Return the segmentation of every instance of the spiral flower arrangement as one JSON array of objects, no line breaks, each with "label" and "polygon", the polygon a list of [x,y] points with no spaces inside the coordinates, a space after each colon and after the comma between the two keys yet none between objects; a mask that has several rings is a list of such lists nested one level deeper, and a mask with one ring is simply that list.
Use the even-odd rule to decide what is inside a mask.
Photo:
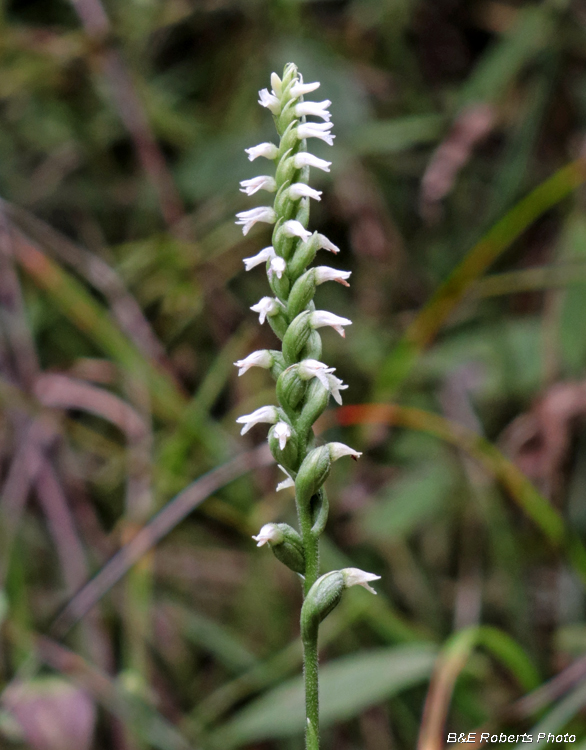
[{"label": "spiral flower arrangement", "polygon": [[[301,636],[303,641],[306,706],[306,749],[319,749],[318,666],[318,625],[337,605],[345,588],[358,584],[375,593],[368,583],[380,577],[351,567],[319,576],[319,539],[324,530],[328,515],[328,502],[324,487],[333,462],[346,455],[358,460],[360,453],[339,442],[317,445],[313,424],[326,408],[331,395],[341,405],[341,391],[348,388],[321,359],[322,345],[319,329],[328,325],[343,336],[351,321],[327,311],[316,309],[313,299],[317,286],[330,280],[347,286],[350,273],[325,266],[309,267],[320,249],[336,254],[340,251],[325,235],[308,231],[310,200],[321,200],[321,193],[308,185],[310,167],[328,172],[332,164],[307,152],[307,139],[317,138],[333,146],[330,101],[306,102],[303,97],[319,88],[319,82],[305,84],[295,65],[290,63],[285,66],[282,79],[274,72],[271,77],[272,92],[265,89],[259,92],[259,104],[272,112],[280,144],[262,143],[246,150],[250,161],[262,158],[275,162],[274,176],[263,175],[241,182],[241,191],[251,196],[261,190],[276,194],[272,205],[255,208],[236,214],[245,236],[256,222],[264,222],[274,225],[272,244],[244,262],[247,272],[264,262],[273,296],[266,296],[250,308],[257,313],[261,324],[268,323],[282,344],[281,349],[256,351],[236,363],[240,376],[253,366],[268,369],[275,379],[278,405],[263,406],[252,413],[238,418],[243,434],[259,423],[271,424],[268,439],[271,452],[287,478],[277,486],[277,490],[294,486],[299,532],[285,523],[267,523],[254,538],[259,546],[267,544],[278,559],[303,579],[304,601],[301,612]],[[307,122],[306,117],[317,117],[323,122]]]}]

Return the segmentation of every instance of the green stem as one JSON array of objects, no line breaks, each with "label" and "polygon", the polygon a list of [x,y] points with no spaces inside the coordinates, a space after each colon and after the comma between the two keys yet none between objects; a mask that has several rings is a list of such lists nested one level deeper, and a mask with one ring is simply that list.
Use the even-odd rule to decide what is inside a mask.
[{"label": "green stem", "polygon": [[306,750],[319,750],[319,736],[318,732],[319,724],[318,670],[318,652],[317,631],[316,629],[315,637],[311,637],[308,641],[303,643],[304,649],[304,674],[306,717]]},{"label": "green stem", "polygon": [[[304,639],[303,646],[304,678],[306,715],[306,750],[319,750],[319,701],[318,664],[318,628]],[[319,537],[312,532],[312,520],[310,508],[305,508],[298,504],[298,514],[305,555],[305,568],[304,595],[305,597],[319,576]]]}]

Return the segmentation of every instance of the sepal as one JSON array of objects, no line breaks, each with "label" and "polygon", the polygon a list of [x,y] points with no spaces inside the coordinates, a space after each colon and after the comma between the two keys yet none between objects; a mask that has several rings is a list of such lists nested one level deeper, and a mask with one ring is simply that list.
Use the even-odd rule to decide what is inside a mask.
[{"label": "sepal", "polygon": [[296,363],[299,354],[307,343],[311,332],[310,317],[313,313],[309,311],[304,311],[295,317],[289,326],[283,338],[283,355],[286,363],[289,365]]},{"label": "sepal", "polygon": [[328,405],[330,394],[330,390],[325,387],[318,378],[311,380],[307,388],[305,401],[297,423],[299,431],[301,435],[308,433],[317,419],[324,412]]},{"label": "sepal", "polygon": [[309,452],[301,464],[295,482],[297,500],[302,507],[307,507],[313,497],[323,485],[327,478],[330,472],[332,463],[328,444],[314,449]]},{"label": "sepal", "polygon": [[307,383],[300,378],[294,366],[286,369],[282,372],[277,381],[276,387],[278,400],[284,410],[291,419],[298,417],[298,408],[302,401],[306,392],[307,387]]}]

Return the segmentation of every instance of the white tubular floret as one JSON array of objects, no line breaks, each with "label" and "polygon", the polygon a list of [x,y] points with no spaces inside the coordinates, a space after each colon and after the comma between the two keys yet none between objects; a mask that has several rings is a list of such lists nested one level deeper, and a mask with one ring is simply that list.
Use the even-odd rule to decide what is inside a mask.
[{"label": "white tubular floret", "polygon": [[244,415],[236,419],[236,423],[244,425],[241,431],[241,435],[246,434],[255,424],[264,423],[274,424],[279,421],[280,417],[277,408],[273,406],[264,406],[247,415]]},{"label": "white tubular floret", "polygon": [[271,261],[268,272],[269,279],[272,279],[272,276],[275,275],[280,279],[282,278],[283,274],[286,269],[286,263],[284,259],[279,256],[275,256]]},{"label": "white tubular floret", "polygon": [[297,373],[302,380],[308,380],[317,377],[327,389],[328,386],[326,374],[334,372],[336,368],[329,368],[326,364],[314,359],[304,359],[297,366]]},{"label": "white tubular floret", "polygon": [[350,320],[336,315],[327,311],[316,310],[310,314],[309,319],[310,326],[315,329],[327,326],[331,327],[339,333],[343,337],[345,337],[345,332],[343,326],[347,326],[353,324]]},{"label": "white tubular floret", "polygon": [[245,270],[248,271],[260,264],[269,260],[275,257],[275,252],[273,246],[269,246],[264,248],[256,255],[249,258],[244,258],[243,261],[245,266]]},{"label": "white tubular floret", "polygon": [[258,103],[262,106],[268,108],[274,115],[279,115],[281,111],[281,103],[278,97],[273,94],[275,93],[270,93],[267,88],[265,88],[259,91],[259,98]]},{"label": "white tubular floret", "polygon": [[357,451],[342,443],[338,442],[332,442],[327,444],[332,462],[344,456],[349,456],[356,460],[362,455],[362,452]]},{"label": "white tubular floret", "polygon": [[331,393],[337,403],[341,405],[342,401],[340,391],[349,388],[344,384],[342,380],[333,375],[335,368],[328,368],[325,364],[313,359],[307,359],[300,362],[297,367],[298,376],[303,380],[308,380],[316,376],[325,388]]},{"label": "white tubular floret", "polygon": [[306,166],[318,168],[325,172],[330,172],[331,162],[321,159],[310,153],[305,151],[303,151],[296,154],[293,158],[293,163],[296,168],[300,169]]},{"label": "white tubular floret", "polygon": [[267,316],[275,315],[280,311],[281,307],[276,299],[267,296],[264,297],[257,303],[249,308],[253,311],[259,313],[259,321],[261,325],[265,322]]},{"label": "white tubular floret", "polygon": [[261,222],[270,224],[274,224],[276,220],[276,215],[274,209],[271,207],[259,207],[240,212],[236,215],[237,219],[236,224],[242,226],[243,233],[245,236],[257,222]]},{"label": "white tubular floret", "polygon": [[380,579],[381,577],[372,573],[369,573],[357,568],[345,568],[340,571],[343,577],[345,587],[348,588],[358,584],[376,596],[377,592],[368,583]]},{"label": "white tubular floret", "polygon": [[284,480],[277,485],[276,490],[278,492],[286,488],[295,487],[295,483],[294,480],[286,469],[282,465],[278,464],[278,468],[282,470],[287,476],[287,479]]},{"label": "white tubular floret", "polygon": [[295,113],[297,117],[308,116],[314,116],[322,118],[325,121],[329,122],[331,118],[331,114],[327,109],[331,104],[331,100],[325,100],[321,102],[302,102],[295,105]]},{"label": "white tubular floret", "polygon": [[283,227],[283,231],[285,235],[290,237],[297,236],[306,241],[311,237],[312,233],[303,227],[303,226],[299,221],[295,220],[289,220],[284,222]]},{"label": "white tubular floret", "polygon": [[351,273],[350,271],[342,271],[324,266],[320,266],[314,268],[314,276],[316,284],[319,285],[328,281],[334,281],[348,287],[350,287],[346,280],[350,277]]},{"label": "white tubular floret", "polygon": [[284,450],[286,446],[288,440],[291,436],[291,428],[286,422],[280,421],[275,425],[274,432],[274,436],[278,439],[280,450]]},{"label": "white tubular floret", "polygon": [[298,81],[292,86],[290,90],[290,94],[291,98],[298,98],[314,91],[320,87],[320,82],[302,83]]},{"label": "white tubular floret", "polygon": [[274,178],[267,175],[263,175],[249,179],[240,181],[241,186],[240,191],[250,196],[262,189],[268,192],[275,192],[277,186]]},{"label": "white tubular floret", "polygon": [[312,198],[318,201],[321,201],[322,192],[314,189],[304,183],[295,183],[288,188],[288,196],[294,200],[298,200],[303,197],[307,197]]},{"label": "white tubular floret", "polygon": [[253,352],[243,359],[234,363],[235,366],[239,368],[238,376],[241,376],[253,367],[259,367],[267,370],[273,366],[274,360],[269,350],[258,350]]},{"label": "white tubular floret", "polygon": [[261,157],[273,160],[277,158],[279,151],[277,145],[276,147],[273,143],[265,142],[255,146],[245,149],[245,151],[248,155],[249,161],[253,161],[257,158]]},{"label": "white tubular floret", "polygon": [[318,233],[317,238],[318,236],[318,245],[319,249],[324,249],[337,255],[341,250],[324,235]]},{"label": "white tubular floret", "polygon": [[252,537],[257,543],[257,547],[260,547],[267,543],[272,544],[281,544],[284,540],[284,536],[281,530],[274,523],[270,523],[264,525],[256,536],[254,534]]},{"label": "white tubular floret", "polygon": [[296,130],[298,139],[317,138],[323,141],[329,145],[333,145],[334,135],[329,132],[333,126],[333,123],[329,122],[323,123],[303,123],[298,126]]}]

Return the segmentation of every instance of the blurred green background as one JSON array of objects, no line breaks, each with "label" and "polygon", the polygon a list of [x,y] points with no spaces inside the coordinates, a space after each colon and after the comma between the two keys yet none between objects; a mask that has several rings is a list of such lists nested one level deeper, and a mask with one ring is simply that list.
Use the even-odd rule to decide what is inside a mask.
[{"label": "blurred green background", "polygon": [[288,60],[297,63],[306,81],[321,80],[318,99],[331,99],[336,146],[311,149],[334,162],[331,173],[311,175],[324,198],[313,206],[310,228],[327,234],[343,252],[319,260],[353,272],[351,289],[319,287],[317,305],[353,320],[345,341],[327,331],[323,357],[349,385],[343,408],[328,411],[318,426],[325,439],[343,441],[365,452],[358,465],[337,464],[328,485],[332,509],[323,548],[323,570],[353,565],[381,575],[378,598],[353,589],[321,628],[323,746],[325,750],[442,750],[449,732],[566,733],[576,738],[557,745],[586,748],[585,500],[586,486],[586,192],[586,4],[581,0],[317,0],[3,0],[0,10],[0,746],[11,750],[231,750],[299,750],[302,746],[301,652],[298,640],[299,586],[295,576],[249,538],[267,521],[294,521],[292,491],[274,492],[279,477],[266,452],[262,427],[240,439],[234,419],[275,399],[269,375],[256,369],[238,380],[233,361],[277,342],[248,308],[268,291],[260,268],[245,275],[241,261],[269,243],[269,230],[258,227],[243,239],[233,213],[256,205],[238,191],[238,181],[259,173],[242,149],[274,138],[270,114],[257,104],[257,93]]}]

